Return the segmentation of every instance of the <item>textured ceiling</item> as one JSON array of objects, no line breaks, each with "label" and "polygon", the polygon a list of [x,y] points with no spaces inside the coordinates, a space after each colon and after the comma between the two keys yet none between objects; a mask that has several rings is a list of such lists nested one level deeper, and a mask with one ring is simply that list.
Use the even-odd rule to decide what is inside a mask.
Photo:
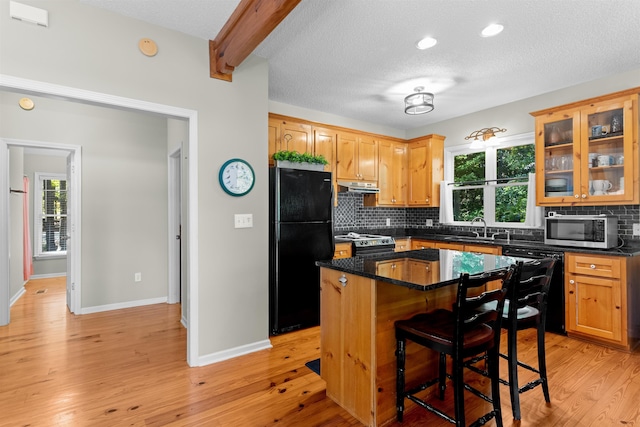
[{"label": "textured ceiling", "polygon": [[[270,100],[388,126],[398,129],[411,129],[618,73],[637,69],[640,75],[640,0],[320,0],[303,0],[294,10],[253,53],[269,60],[269,96]],[[80,0],[85,3],[205,39],[214,39],[239,1],[227,0]],[[424,115],[410,116],[404,114],[403,99],[419,85],[435,94],[435,111]],[[488,23],[502,23],[506,29],[496,37],[482,38],[479,33]],[[415,42],[426,35],[439,39],[435,47],[422,51],[415,49]]]}]

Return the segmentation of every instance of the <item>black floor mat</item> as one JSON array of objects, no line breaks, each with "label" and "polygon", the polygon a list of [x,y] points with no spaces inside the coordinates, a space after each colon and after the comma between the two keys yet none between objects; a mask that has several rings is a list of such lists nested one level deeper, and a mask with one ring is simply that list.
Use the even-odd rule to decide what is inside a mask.
[{"label": "black floor mat", "polygon": [[305,365],[306,366],[317,374],[320,375],[320,359],[316,359],[305,363]]}]

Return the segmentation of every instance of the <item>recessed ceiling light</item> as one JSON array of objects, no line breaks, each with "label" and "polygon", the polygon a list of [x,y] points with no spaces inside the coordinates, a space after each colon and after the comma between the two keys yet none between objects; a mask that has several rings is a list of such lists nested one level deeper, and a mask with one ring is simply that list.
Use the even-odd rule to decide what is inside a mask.
[{"label": "recessed ceiling light", "polygon": [[484,37],[489,37],[494,36],[502,32],[504,28],[504,26],[500,24],[490,24],[482,30],[481,35]]},{"label": "recessed ceiling light", "polygon": [[416,47],[421,50],[424,50],[432,47],[436,45],[438,41],[434,38],[430,37],[426,37],[416,42]]}]

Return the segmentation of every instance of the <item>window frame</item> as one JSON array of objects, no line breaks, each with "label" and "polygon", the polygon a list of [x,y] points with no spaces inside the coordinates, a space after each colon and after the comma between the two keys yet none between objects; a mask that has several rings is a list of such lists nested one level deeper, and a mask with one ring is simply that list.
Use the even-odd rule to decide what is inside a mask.
[{"label": "window frame", "polygon": [[[507,148],[525,145],[535,145],[535,136],[534,132],[528,132],[511,136],[496,138],[497,145],[483,148],[475,149],[470,148],[468,144],[455,146],[445,149],[444,158],[444,171],[445,181],[450,182],[454,182],[454,159],[456,155],[485,152],[485,180],[497,180],[497,150]],[[484,188],[484,193],[483,202],[484,218],[488,227],[515,228],[532,228],[524,223],[506,222],[495,222],[495,206],[496,188],[501,187],[519,185],[528,185],[527,181],[516,184],[499,184],[495,181],[484,184],[464,186],[465,189]],[[470,221],[456,221],[454,220],[446,225],[459,226],[472,226]],[[477,222],[472,225],[476,228],[480,223]],[[451,199],[453,204],[453,196]]]},{"label": "window frame", "polygon": [[[42,252],[42,235],[43,231],[42,220],[44,216],[42,212],[43,194],[43,182],[46,180],[53,180],[68,181],[66,174],[62,173],[52,173],[34,172],[33,193],[34,193],[33,200],[33,257],[36,259],[48,259],[65,258],[68,251]],[[68,216],[68,213],[63,216]]]}]

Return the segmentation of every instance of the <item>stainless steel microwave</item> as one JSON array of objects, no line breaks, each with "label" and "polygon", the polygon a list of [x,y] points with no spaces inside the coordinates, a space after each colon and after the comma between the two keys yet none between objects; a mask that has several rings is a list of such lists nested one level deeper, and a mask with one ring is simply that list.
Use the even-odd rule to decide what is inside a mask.
[{"label": "stainless steel microwave", "polygon": [[606,249],[611,248],[616,246],[618,241],[618,218],[613,216],[597,215],[574,216],[570,215],[554,215],[545,218],[545,236],[544,240],[545,244]]}]

